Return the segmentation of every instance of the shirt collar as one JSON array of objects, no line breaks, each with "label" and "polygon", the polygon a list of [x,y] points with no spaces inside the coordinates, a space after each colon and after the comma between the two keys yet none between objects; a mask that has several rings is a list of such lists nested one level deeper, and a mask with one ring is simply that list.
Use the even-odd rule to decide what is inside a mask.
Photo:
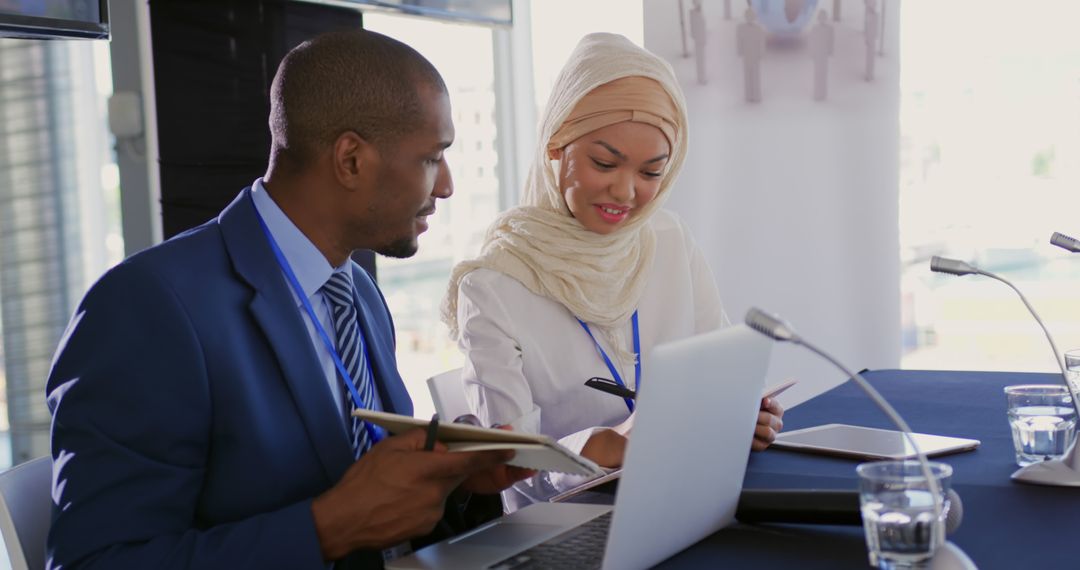
[{"label": "shirt collar", "polygon": [[[352,282],[348,273],[349,265],[348,261],[340,267],[334,269],[319,250],[288,217],[273,200],[263,185],[261,177],[253,183],[252,196],[256,209],[280,248],[297,279],[306,297],[310,298],[321,289],[334,272],[345,272]],[[302,304],[301,300],[297,297],[295,302]]]}]

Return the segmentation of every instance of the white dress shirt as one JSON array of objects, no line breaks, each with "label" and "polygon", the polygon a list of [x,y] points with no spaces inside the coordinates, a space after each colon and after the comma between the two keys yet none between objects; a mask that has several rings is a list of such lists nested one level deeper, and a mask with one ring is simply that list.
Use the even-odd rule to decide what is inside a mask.
[{"label": "white dress shirt", "polygon": [[[597,376],[613,379],[594,343],[573,315],[563,305],[534,294],[512,277],[486,268],[468,273],[461,283],[458,302],[458,317],[461,330],[459,345],[466,355],[463,378],[469,404],[485,425],[508,424],[518,431],[550,435],[575,452],[579,453],[594,431],[619,424],[630,415],[624,399],[583,386],[586,379]],[[727,323],[712,273],[684,223],[671,212],[660,209],[650,222],[657,236],[656,252],[644,293],[638,308],[643,383],[664,381],[649,376],[649,354],[653,346],[717,328]],[[518,484],[504,495],[510,511],[533,501],[542,501],[581,482],[582,478],[543,473]],[[628,387],[636,390],[634,365],[616,363],[620,376]],[[601,335],[594,335],[610,358],[616,359]],[[631,325],[627,322],[626,349],[632,352]]]}]

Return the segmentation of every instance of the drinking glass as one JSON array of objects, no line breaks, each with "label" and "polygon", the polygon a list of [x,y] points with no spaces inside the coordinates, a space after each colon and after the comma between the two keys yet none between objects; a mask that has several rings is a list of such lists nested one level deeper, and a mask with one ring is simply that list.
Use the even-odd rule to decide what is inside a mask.
[{"label": "drinking glass", "polygon": [[1005,391],[1008,407],[1008,418],[1012,432],[1017,464],[1023,466],[1046,460],[1062,458],[1074,438],[1077,418],[1069,390],[1063,385],[1029,385],[1006,386]]},{"label": "drinking glass", "polygon": [[938,462],[929,462],[930,473],[938,483],[942,506],[941,517],[935,517],[932,497],[929,482],[919,462],[914,460],[889,460],[861,464],[856,468],[859,478],[861,512],[871,566],[884,570],[921,568],[932,558],[935,551],[945,540],[945,518],[950,505],[947,495],[952,473],[951,466]]}]

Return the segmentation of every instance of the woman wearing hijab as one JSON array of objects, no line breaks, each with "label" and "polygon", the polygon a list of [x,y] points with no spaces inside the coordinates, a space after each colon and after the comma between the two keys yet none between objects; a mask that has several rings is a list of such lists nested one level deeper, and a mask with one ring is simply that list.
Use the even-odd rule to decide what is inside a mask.
[{"label": "woman wearing hijab", "polygon": [[[728,325],[711,271],[685,225],[671,212],[661,209],[686,155],[687,121],[683,96],[669,64],[618,34],[591,34],[582,39],[556,81],[541,125],[540,142],[521,205],[500,215],[489,228],[480,257],[455,266],[442,315],[466,356],[463,378],[470,404],[485,425],[508,424],[517,430],[554,436],[565,446],[608,468],[621,465],[634,402],[584,387],[588,378],[603,377],[636,390],[648,363],[641,358],[657,345]],[[514,487],[529,499],[507,495],[509,507],[544,499],[581,481],[557,474],[542,473]],[[783,409],[768,398],[762,404],[752,448],[765,449],[780,429]]]}]

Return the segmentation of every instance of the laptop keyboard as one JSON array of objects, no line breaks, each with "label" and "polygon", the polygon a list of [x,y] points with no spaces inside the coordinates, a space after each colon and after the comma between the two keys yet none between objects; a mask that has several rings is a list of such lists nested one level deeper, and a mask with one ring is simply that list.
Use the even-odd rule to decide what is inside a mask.
[{"label": "laptop keyboard", "polygon": [[600,568],[602,562],[613,510],[538,545],[488,567],[491,570],[506,570],[563,569],[567,568],[584,569]]}]

